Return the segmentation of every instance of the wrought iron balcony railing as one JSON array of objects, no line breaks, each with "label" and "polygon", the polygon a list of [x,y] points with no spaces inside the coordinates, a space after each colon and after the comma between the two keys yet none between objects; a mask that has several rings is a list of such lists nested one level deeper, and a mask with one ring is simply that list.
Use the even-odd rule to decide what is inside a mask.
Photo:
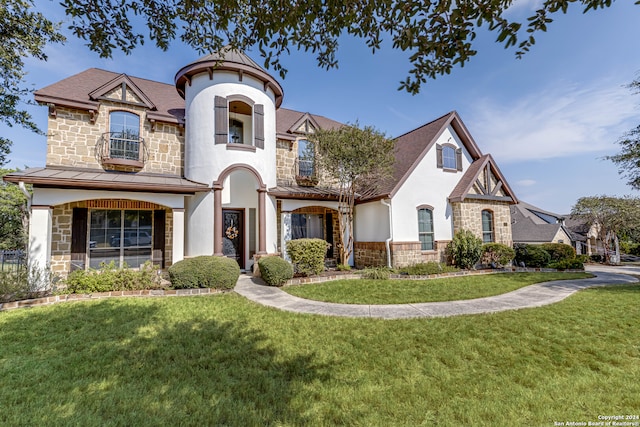
[{"label": "wrought iron balcony railing", "polygon": [[108,132],[102,134],[102,136],[96,145],[96,154],[102,164],[106,164],[137,167],[142,168],[148,159],[148,151],[144,139],[137,135],[125,132]]}]

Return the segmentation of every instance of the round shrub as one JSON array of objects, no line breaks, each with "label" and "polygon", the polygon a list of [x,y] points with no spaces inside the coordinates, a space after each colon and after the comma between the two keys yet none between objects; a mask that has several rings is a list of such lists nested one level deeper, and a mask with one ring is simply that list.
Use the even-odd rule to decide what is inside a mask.
[{"label": "round shrub", "polygon": [[461,230],[455,234],[453,239],[447,246],[447,252],[454,265],[460,268],[467,269],[472,269],[480,259],[482,252],[482,240],[470,231],[466,230]]},{"label": "round shrub", "polygon": [[306,276],[317,275],[324,271],[324,260],[328,245],[325,240],[314,238],[305,238],[288,241],[286,249],[292,263],[295,267],[296,271]]},{"label": "round shrub", "polygon": [[515,246],[515,259],[517,264],[524,263],[525,267],[542,268],[547,266],[551,260],[549,253],[547,252],[538,245],[519,244]]},{"label": "round shrub", "polygon": [[575,249],[571,246],[566,244],[560,243],[545,243],[540,245],[540,247],[549,253],[552,262],[575,259],[576,253]]},{"label": "round shrub", "polygon": [[175,289],[198,288],[232,289],[236,284],[240,274],[240,269],[236,261],[230,258],[215,256],[200,256],[192,258],[184,259],[174,264],[168,269],[171,283]]},{"label": "round shrub", "polygon": [[281,285],[293,277],[293,266],[287,261],[278,256],[266,256],[268,257],[263,257],[258,260],[258,268],[259,266],[261,276],[266,283],[272,286],[279,286]]},{"label": "round shrub", "polygon": [[499,243],[487,243],[482,246],[482,263],[489,265],[505,266],[509,264],[515,257],[515,253],[514,249],[506,245]]}]

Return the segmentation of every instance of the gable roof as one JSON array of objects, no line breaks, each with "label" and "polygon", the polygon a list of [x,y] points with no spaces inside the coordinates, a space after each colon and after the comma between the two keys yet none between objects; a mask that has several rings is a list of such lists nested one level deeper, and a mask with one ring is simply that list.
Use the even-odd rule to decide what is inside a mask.
[{"label": "gable roof", "polygon": [[343,124],[334,120],[322,116],[309,113],[301,112],[284,108],[279,108],[276,112],[276,137],[280,139],[293,140],[296,138],[296,130],[307,120],[313,125],[322,129],[335,129],[343,126]]},{"label": "gable roof", "polygon": [[448,126],[452,126],[454,130],[460,138],[464,146],[474,159],[479,158],[482,154],[479,148],[473,139],[456,111],[452,111],[422,126],[395,138],[394,155],[395,159],[392,177],[380,185],[378,191],[367,199],[391,197],[395,194],[428,152]]},{"label": "gable roof", "polygon": [[[468,198],[475,199],[484,199],[504,201],[512,203],[517,203],[517,199],[514,193],[509,186],[494,160],[490,154],[486,154],[473,162],[466,171],[461,179],[453,190],[449,197],[450,202],[461,202]],[[492,188],[488,179],[489,184],[485,186],[480,182],[481,174],[485,171],[491,172],[497,181],[497,185]],[[482,194],[472,194],[470,191],[475,184],[482,190]],[[504,195],[498,195],[498,192],[504,193]]]},{"label": "gable roof", "polygon": [[174,86],[167,84],[95,68],[91,68],[38,90],[34,94],[35,100],[40,103],[53,104],[90,111],[98,111],[99,102],[96,98],[102,87],[106,92],[110,87],[123,82],[130,82],[130,88],[135,91],[141,98],[146,100],[156,110],[146,111],[149,119],[173,123],[183,123],[184,117],[184,101],[176,91]]}]

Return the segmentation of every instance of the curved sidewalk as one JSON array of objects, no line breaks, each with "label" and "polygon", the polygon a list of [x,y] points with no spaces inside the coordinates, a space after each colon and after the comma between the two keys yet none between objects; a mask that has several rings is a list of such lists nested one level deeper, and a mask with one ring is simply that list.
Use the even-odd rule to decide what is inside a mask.
[{"label": "curved sidewalk", "polygon": [[365,317],[391,319],[429,317],[441,317],[498,312],[502,311],[538,307],[561,301],[577,291],[591,287],[616,284],[624,284],[638,282],[636,278],[623,274],[600,270],[591,272],[597,277],[586,279],[553,281],[531,285],[505,294],[469,300],[407,304],[373,305],[343,304],[314,301],[293,296],[276,287],[266,286],[262,280],[245,275],[241,276],[234,290],[239,294],[257,303],[287,311],[302,313],[344,317]]}]

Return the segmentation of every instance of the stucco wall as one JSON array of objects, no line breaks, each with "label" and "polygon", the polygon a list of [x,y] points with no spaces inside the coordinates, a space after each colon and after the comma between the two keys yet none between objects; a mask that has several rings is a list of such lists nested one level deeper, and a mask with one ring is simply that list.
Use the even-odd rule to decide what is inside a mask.
[{"label": "stucco wall", "polygon": [[394,241],[412,242],[418,240],[418,218],[417,209],[421,206],[425,205],[433,207],[434,236],[436,240],[449,240],[453,237],[452,211],[448,201],[449,196],[470,165],[471,158],[455,132],[449,126],[437,140],[437,144],[451,144],[462,149],[462,171],[447,171],[437,168],[436,149],[435,143],[429,150],[392,199],[393,217]]}]

